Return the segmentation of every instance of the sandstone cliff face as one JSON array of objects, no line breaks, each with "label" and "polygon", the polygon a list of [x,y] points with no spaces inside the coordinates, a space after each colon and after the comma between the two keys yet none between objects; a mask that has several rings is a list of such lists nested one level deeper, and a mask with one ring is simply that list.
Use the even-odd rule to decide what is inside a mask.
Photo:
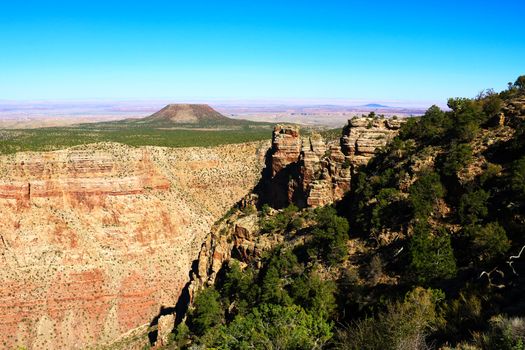
[{"label": "sandstone cliff face", "polygon": [[[191,271],[191,280],[188,290],[191,301],[199,290],[204,286],[213,284],[224,264],[229,262],[233,257],[245,264],[258,258],[266,251],[270,250],[282,241],[283,237],[278,235],[270,234],[261,234],[259,224],[259,220],[255,206],[257,199],[255,195],[251,194],[244,198],[239,207],[234,210],[231,214],[216,223],[202,244],[195,269]],[[247,209],[250,209],[246,215]]]},{"label": "sandstone cliff face", "polygon": [[405,119],[383,119],[361,118],[355,118],[348,121],[347,125],[343,130],[343,135],[341,139],[341,150],[347,158],[353,167],[366,164],[373,155],[377,148],[385,146],[390,140],[396,136],[401,126]]},{"label": "sandstone cliff face", "polygon": [[269,164],[271,171],[266,186],[269,196],[268,200],[275,208],[281,208],[293,202],[301,207],[314,207],[326,205],[342,198],[343,194],[350,189],[351,174],[361,165],[365,165],[373,155],[376,149],[385,146],[397,133],[405,119],[389,119],[355,118],[348,121],[348,125],[344,128],[339,144],[326,144],[320,135],[314,134],[307,137],[301,137],[298,128],[294,126],[278,125],[274,131]]},{"label": "sandstone cliff face", "polygon": [[[265,191],[275,207],[281,207],[289,203],[294,201],[293,194],[294,196],[293,187],[297,185],[291,181],[293,175],[297,174],[298,170],[298,159],[301,153],[302,141],[299,135],[299,128],[295,126],[291,126],[277,125],[274,129],[272,137],[272,147],[270,152],[271,156],[268,160],[268,170],[265,175],[264,181],[271,182],[271,185],[265,187]],[[288,189],[289,186],[293,188]]]},{"label": "sandstone cliff face", "polygon": [[289,126],[277,125],[274,129],[272,136],[272,177],[274,177],[281,171],[291,164],[295,163],[300,155],[302,147],[302,141],[299,134],[299,128],[295,126]]},{"label": "sandstone cliff face", "polygon": [[207,148],[170,149],[153,147],[132,148],[116,144],[89,145],[56,152],[24,153],[0,157],[0,249],[2,254],[0,262],[0,334],[2,347],[12,348],[22,346],[32,349],[86,348],[112,343],[128,331],[147,324],[158,314],[161,307],[173,307],[189,278],[188,271],[213,223],[230,207],[252,189],[259,178],[262,167],[264,145],[255,143]]}]

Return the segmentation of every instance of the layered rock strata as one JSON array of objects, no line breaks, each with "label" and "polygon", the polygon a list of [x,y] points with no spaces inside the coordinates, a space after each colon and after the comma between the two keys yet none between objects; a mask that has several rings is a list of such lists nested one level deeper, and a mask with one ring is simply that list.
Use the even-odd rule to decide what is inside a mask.
[{"label": "layered rock strata", "polygon": [[116,144],[102,144],[83,146],[55,152],[23,153],[0,157],[0,340],[3,348],[54,349],[89,348],[112,344],[141,327],[145,329],[161,309],[173,307],[189,279],[188,271],[213,223],[230,207],[246,195],[259,179],[267,144],[254,143],[210,148],[171,149],[154,147],[133,148]]},{"label": "layered rock strata", "polygon": [[316,207],[331,203],[342,198],[343,194],[350,189],[351,176],[359,166],[366,164],[378,148],[385,146],[397,133],[405,119],[356,118],[349,120],[343,131],[339,144],[330,144],[325,142],[320,135],[314,133],[306,137],[301,137],[297,126],[277,125],[273,134],[269,165],[271,169],[266,185],[266,192],[270,195],[266,200],[278,209],[293,203],[301,207]]},{"label": "layered rock strata", "polygon": [[355,118],[350,120],[343,130],[343,134],[341,138],[341,150],[353,168],[367,163],[370,158],[374,155],[376,149],[384,146],[397,135],[401,126],[407,119],[383,119],[361,118]]},{"label": "layered rock strata", "polygon": [[[189,287],[190,302],[196,294],[204,285],[213,285],[224,264],[229,262],[233,256],[244,265],[261,257],[264,252],[270,250],[283,241],[282,235],[272,234],[261,234],[259,224],[259,219],[256,212],[255,204],[257,200],[256,196],[252,194],[246,197],[235,210],[232,214],[221,220],[216,223],[202,244],[197,263],[191,273],[192,278]],[[255,212],[252,214],[245,214],[246,212]],[[251,210],[247,211],[246,208],[251,208]]]}]

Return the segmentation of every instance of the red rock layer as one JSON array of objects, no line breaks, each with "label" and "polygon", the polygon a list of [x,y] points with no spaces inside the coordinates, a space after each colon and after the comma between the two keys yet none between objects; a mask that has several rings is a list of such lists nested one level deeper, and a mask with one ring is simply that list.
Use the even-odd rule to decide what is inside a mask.
[{"label": "red rock layer", "polygon": [[17,200],[27,202],[34,198],[65,197],[78,198],[85,195],[121,195],[138,194],[154,189],[167,190],[170,185],[169,181],[158,173],[154,168],[147,152],[143,152],[139,158],[133,159],[125,175],[121,175],[123,170],[115,165],[114,159],[103,153],[83,150],[70,152],[65,156],[58,152],[54,152],[55,158],[51,157],[47,154],[35,155],[29,158],[24,155],[18,155],[3,164],[3,171],[8,174],[8,178],[0,179],[0,198]]},{"label": "red rock layer", "polygon": [[137,149],[114,144],[103,144],[61,151],[42,153],[24,153],[0,157],[0,343],[3,348],[25,347],[31,349],[75,349],[111,344],[131,330],[147,325],[158,314],[161,307],[173,307],[187,281],[192,261],[196,258],[202,241],[216,219],[255,185],[261,170],[261,159],[256,155],[260,145],[251,144],[202,149],[167,149],[150,147]]}]

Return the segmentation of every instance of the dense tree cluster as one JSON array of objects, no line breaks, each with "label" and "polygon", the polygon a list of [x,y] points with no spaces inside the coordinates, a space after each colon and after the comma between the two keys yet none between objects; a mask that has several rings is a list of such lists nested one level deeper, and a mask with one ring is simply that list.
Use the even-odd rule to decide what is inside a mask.
[{"label": "dense tree cluster", "polygon": [[[517,291],[524,287],[521,277],[508,267],[510,253],[518,253],[525,244],[524,186],[525,170],[525,121],[521,118],[507,119],[508,126],[501,126],[501,114],[505,105],[517,98],[523,98],[523,75],[508,90],[499,94],[487,90],[474,99],[455,98],[448,101],[449,112],[433,106],[420,118],[408,120],[397,138],[364,167],[356,180],[345,209],[349,214],[351,235],[372,238],[375,245],[374,254],[391,265],[391,274],[401,274],[401,285],[409,289],[418,286],[435,288],[446,292],[442,305],[442,325],[426,335],[428,342],[466,344],[475,348],[494,349],[522,349],[525,333],[519,333],[508,319],[512,315],[524,315],[525,309],[514,305]],[[347,335],[353,335],[365,325],[365,319],[379,327],[385,314],[380,312],[372,321],[366,318],[347,331]],[[387,242],[377,238],[378,233],[385,235],[392,231],[400,233],[403,238]],[[490,320],[498,316],[504,321],[495,326]],[[512,135],[502,139],[492,135]],[[458,321],[464,316],[472,322]],[[475,338],[470,337],[474,333],[483,335]],[[504,338],[501,344],[495,337]],[[520,317],[515,322],[524,322]]]},{"label": "dense tree cluster", "polygon": [[297,207],[291,206],[274,215],[270,215],[271,209],[265,206],[260,212],[262,232],[271,233],[279,232],[284,235],[288,231],[297,229],[292,222],[297,220],[310,222],[301,234],[307,238],[303,244],[298,244],[293,247],[279,246],[268,252],[258,263],[242,268],[239,262],[234,260],[224,267],[221,276],[214,287],[205,288],[197,294],[186,322],[178,326],[174,335],[172,344],[183,347],[191,340],[205,348],[234,349],[258,348],[275,349],[319,349],[324,347],[333,336],[334,322],[337,317],[337,283],[332,279],[326,279],[322,274],[326,268],[342,261],[347,257],[348,223],[345,218],[338,216],[334,208],[326,207],[309,212],[298,212]]}]

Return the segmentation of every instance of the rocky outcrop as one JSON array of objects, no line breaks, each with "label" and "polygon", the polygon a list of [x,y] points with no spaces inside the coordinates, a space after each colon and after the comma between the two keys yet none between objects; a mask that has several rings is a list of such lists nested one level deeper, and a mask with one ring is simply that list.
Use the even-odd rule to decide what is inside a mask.
[{"label": "rocky outcrop", "polygon": [[[137,328],[142,335],[152,319],[158,317],[160,327],[171,321],[163,316],[161,311],[175,306],[189,278],[188,273],[206,235],[214,223],[225,211],[249,192],[259,179],[267,144],[254,143],[208,148],[173,149],[156,147],[133,148],[117,144],[88,145],[55,152],[23,153],[0,157],[0,339],[3,348],[53,349],[86,348],[118,343],[126,336],[135,337]],[[130,344],[120,343],[125,348],[134,348]]]},{"label": "rocky outcrop", "polygon": [[272,173],[272,177],[274,177],[288,166],[297,162],[302,150],[302,141],[300,137],[298,126],[291,126],[277,125],[274,129],[272,136],[272,165],[271,169]]},{"label": "rocky outcrop", "polygon": [[505,102],[502,107],[501,111],[497,117],[497,123],[500,127],[505,126],[510,126],[516,129],[525,119],[525,93],[521,93],[521,94],[512,99]]},{"label": "rocky outcrop", "polygon": [[521,96],[518,96],[510,100],[505,103],[502,109],[502,113],[506,116],[511,117],[521,117],[521,118],[525,117],[525,97],[523,93],[522,92]]},{"label": "rocky outcrop", "polygon": [[319,135],[314,133],[306,137],[301,137],[298,128],[294,126],[277,125],[274,131],[269,164],[271,170],[266,185],[266,190],[269,195],[267,201],[277,208],[281,208],[293,202],[300,207],[314,207],[326,205],[340,199],[350,188],[351,176],[360,165],[366,164],[378,148],[385,146],[397,133],[405,119],[354,118],[348,121],[348,125],[344,128],[339,144],[327,144]]},{"label": "rocky outcrop", "polygon": [[384,119],[362,118],[355,118],[348,121],[347,125],[343,130],[343,135],[341,139],[341,150],[353,168],[367,163],[369,159],[373,156],[377,148],[385,146],[392,138],[396,136],[401,126],[405,119]]},{"label": "rocky outcrop", "polygon": [[197,292],[204,286],[213,284],[224,265],[234,258],[243,264],[247,264],[261,257],[264,252],[270,250],[278,244],[282,242],[283,237],[279,235],[269,234],[261,234],[255,205],[257,201],[257,197],[252,194],[247,196],[231,214],[215,224],[202,245],[197,262],[196,267],[191,273],[191,281],[189,287],[190,302]]},{"label": "rocky outcrop", "polygon": [[294,188],[298,185],[293,180],[298,171],[297,161],[301,153],[302,143],[299,133],[299,128],[295,126],[277,125],[274,129],[272,137],[272,146],[267,161],[267,170],[263,177],[265,184],[263,191],[261,193],[261,198],[272,203],[276,207],[282,207],[295,200],[294,195]]},{"label": "rocky outcrop", "polygon": [[[260,232],[256,203],[270,202],[274,208],[281,208],[291,203],[304,207],[316,207],[326,205],[342,198],[345,192],[349,191],[352,173],[357,166],[363,164],[363,159],[372,157],[375,149],[385,145],[396,133],[403,121],[362,119],[352,120],[344,130],[339,144],[326,143],[319,134],[314,133],[302,138],[296,126],[277,125],[272,136],[272,146],[267,155],[267,168],[262,178],[263,186],[257,193],[265,198],[258,198],[258,194],[251,194],[242,199],[234,209],[215,224],[202,245],[196,262],[191,272],[191,280],[187,287],[188,295],[187,306],[189,306],[198,291],[205,286],[213,285],[224,267],[234,258],[241,263],[241,268],[259,259],[263,253],[284,242],[284,235]],[[349,153],[350,144],[349,140],[354,140],[354,145]],[[275,214],[278,210],[270,209]],[[379,139],[377,135],[384,136]],[[370,121],[372,125],[368,127]]]}]

